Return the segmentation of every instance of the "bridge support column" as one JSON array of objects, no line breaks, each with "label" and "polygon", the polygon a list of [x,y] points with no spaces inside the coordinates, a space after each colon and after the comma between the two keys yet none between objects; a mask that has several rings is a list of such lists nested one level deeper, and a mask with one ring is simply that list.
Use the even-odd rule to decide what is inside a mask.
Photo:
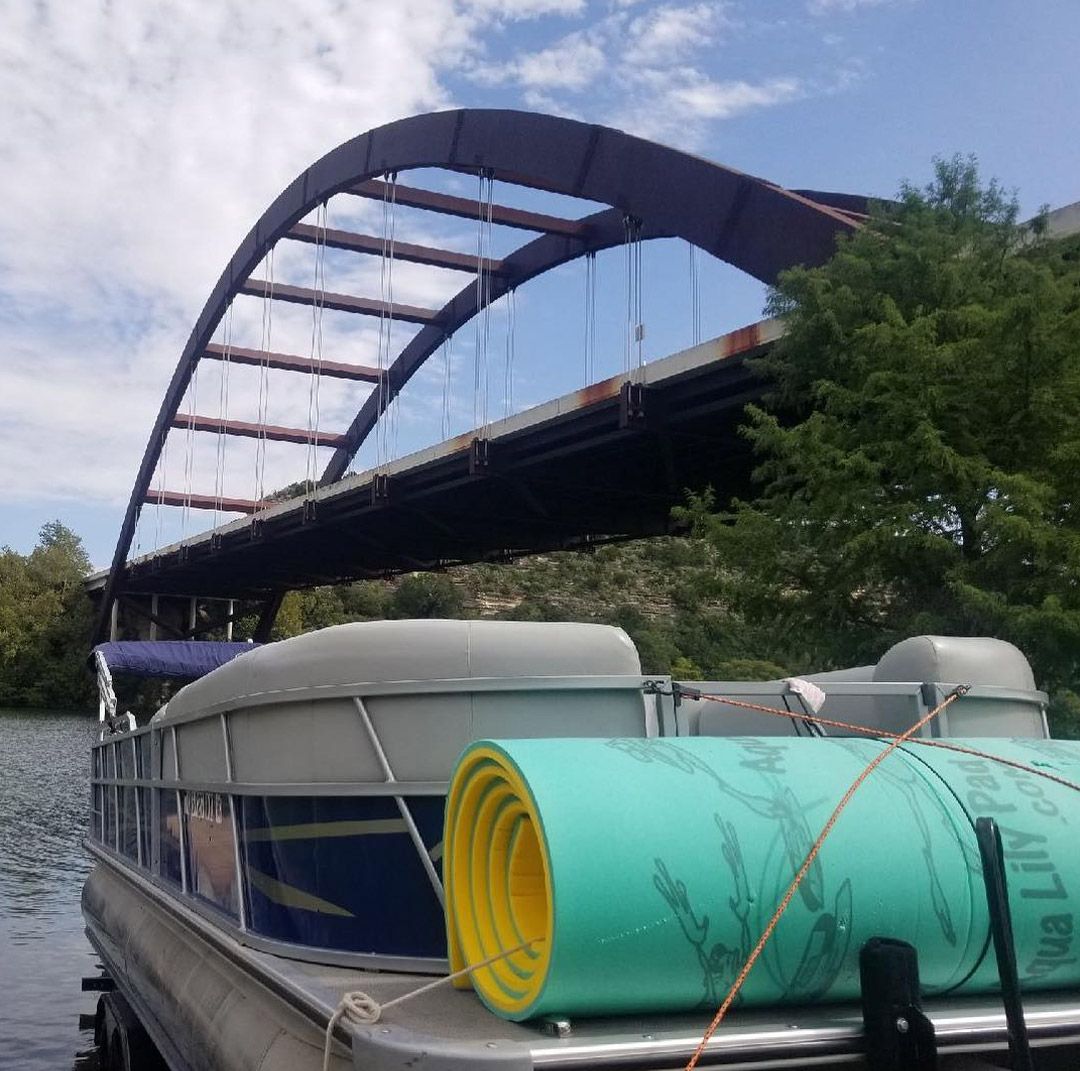
[{"label": "bridge support column", "polygon": [[252,639],[257,643],[264,643],[269,642],[274,623],[286,593],[282,590],[272,594],[263,605]]}]

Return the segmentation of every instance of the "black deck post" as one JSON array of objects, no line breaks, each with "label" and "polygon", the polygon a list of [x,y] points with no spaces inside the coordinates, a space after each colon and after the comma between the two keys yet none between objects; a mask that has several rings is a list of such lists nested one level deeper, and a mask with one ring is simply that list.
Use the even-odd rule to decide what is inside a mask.
[{"label": "black deck post", "polygon": [[865,943],[860,951],[860,978],[867,1066],[877,1071],[936,1071],[938,1064],[934,1026],[921,1010],[917,951],[906,942],[884,937],[873,937]]},{"label": "black deck post", "polygon": [[992,937],[996,956],[1006,1019],[1012,1071],[1033,1071],[1034,1067],[1022,1005],[1008,898],[1003,849],[999,830],[994,819],[980,816],[976,821],[976,832],[982,863]]}]

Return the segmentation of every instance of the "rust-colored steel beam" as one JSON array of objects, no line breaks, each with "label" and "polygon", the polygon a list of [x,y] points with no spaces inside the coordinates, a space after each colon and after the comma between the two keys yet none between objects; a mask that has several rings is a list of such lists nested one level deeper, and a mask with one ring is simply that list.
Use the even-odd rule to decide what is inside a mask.
[{"label": "rust-colored steel beam", "polygon": [[[323,243],[330,248],[382,256],[384,252],[384,242],[380,237],[333,229],[326,230],[306,224],[295,224],[284,237],[311,244]],[[476,255],[403,242],[395,241],[393,245],[393,259],[453,270],[476,272],[478,259]],[[506,273],[503,260],[485,258],[484,269],[493,274],[500,275]]]},{"label": "rust-colored steel beam", "polygon": [[[501,205],[493,205],[491,209],[491,223],[514,228],[579,238],[585,237],[589,228],[581,220],[572,220]],[[423,209],[437,213],[475,220],[479,219],[480,207],[477,200],[422,189],[403,186],[398,184],[394,196],[397,205]],[[387,183],[380,180],[368,180],[350,188],[346,192],[362,197],[383,200],[387,194]]]},{"label": "rust-colored steel beam", "polygon": [[266,280],[250,278],[239,287],[239,293],[262,297],[269,296],[276,300],[310,306],[318,304],[327,309],[372,316],[392,315],[395,320],[424,325],[433,323],[439,318],[436,310],[396,303],[391,304],[378,300],[330,292],[319,292],[308,288],[276,283],[272,286]]},{"label": "rust-colored steel beam", "polygon": [[872,199],[864,195],[852,194],[830,191],[823,191],[800,189],[791,192],[823,206],[843,213],[845,217],[863,220],[868,218]]},{"label": "rust-colored steel beam", "polygon": [[252,500],[227,497],[218,498],[212,495],[195,494],[187,495],[182,492],[148,489],[143,499],[144,503],[186,507],[194,509],[253,514],[260,508],[258,503]]},{"label": "rust-colored steel beam", "polygon": [[[269,425],[182,413],[176,413],[171,420],[171,427],[206,432],[219,433],[308,445],[315,436],[313,432],[305,429]],[[342,434],[318,432],[317,445],[338,448],[344,446],[347,438]]]},{"label": "rust-colored steel beam", "polygon": [[328,360],[317,361],[301,356],[233,346],[226,351],[226,346],[210,343],[201,354],[205,359],[225,360],[226,354],[230,363],[257,366],[265,365],[270,368],[314,374],[340,379],[376,383],[379,378],[379,370],[375,367]]}]

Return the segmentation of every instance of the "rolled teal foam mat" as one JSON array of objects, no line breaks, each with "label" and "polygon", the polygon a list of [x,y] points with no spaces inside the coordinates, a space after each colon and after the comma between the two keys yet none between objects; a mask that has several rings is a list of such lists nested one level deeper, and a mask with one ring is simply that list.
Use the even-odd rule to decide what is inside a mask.
[{"label": "rolled teal foam mat", "polygon": [[[582,1015],[713,1008],[722,1000],[836,803],[862,768],[887,745],[876,740],[767,738],[482,741],[465,750],[452,781],[447,810],[444,869],[452,966],[459,967],[534,942],[470,976],[482,999],[494,1012],[517,1021],[545,1014]],[[1002,830],[1021,984],[1028,989],[1075,986],[1080,980],[1075,930],[1080,899],[1080,793],[1037,775],[971,756],[909,743],[884,760],[846,808],[745,985],[738,1001],[749,1006],[857,999],[859,949],[872,935],[899,938],[917,947],[925,995],[982,992],[998,984],[973,819],[989,814]],[[964,744],[1080,783],[1080,742],[965,740]]]}]

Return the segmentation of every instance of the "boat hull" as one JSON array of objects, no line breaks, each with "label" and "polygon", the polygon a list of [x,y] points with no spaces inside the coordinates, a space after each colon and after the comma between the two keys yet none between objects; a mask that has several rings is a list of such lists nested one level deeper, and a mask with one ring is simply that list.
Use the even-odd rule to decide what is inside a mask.
[{"label": "boat hull", "polygon": [[[317,1024],[244,968],[228,953],[228,936],[212,943],[159,900],[105,861],[99,862],[83,886],[82,905],[88,936],[110,974],[173,1071],[305,1071],[322,1067],[324,1034]],[[352,1066],[349,1058],[339,1054],[330,1065],[340,1071]]]}]

